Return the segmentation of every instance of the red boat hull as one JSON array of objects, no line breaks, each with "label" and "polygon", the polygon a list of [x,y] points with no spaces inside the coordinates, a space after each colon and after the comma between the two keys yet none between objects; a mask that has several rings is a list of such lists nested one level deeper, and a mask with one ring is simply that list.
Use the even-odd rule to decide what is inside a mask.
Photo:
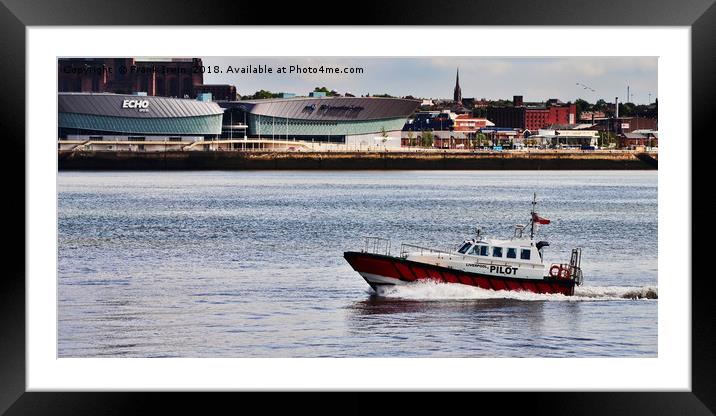
[{"label": "red boat hull", "polygon": [[344,257],[355,271],[359,272],[374,290],[379,285],[399,284],[423,280],[429,280],[448,283],[455,283],[495,290],[528,291],[538,293],[573,295],[575,282],[571,280],[546,278],[542,280],[511,278],[487,275],[420,263],[396,257],[362,252],[345,252]]}]

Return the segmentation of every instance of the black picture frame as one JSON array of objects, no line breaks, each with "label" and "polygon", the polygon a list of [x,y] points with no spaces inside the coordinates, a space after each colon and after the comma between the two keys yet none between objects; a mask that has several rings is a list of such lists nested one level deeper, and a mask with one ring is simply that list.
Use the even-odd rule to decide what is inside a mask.
[{"label": "black picture frame", "polygon": [[[173,408],[184,410],[199,409],[205,414],[220,412],[228,404],[230,409],[249,409],[251,405],[260,404],[274,411],[294,411],[303,406],[319,411],[329,411],[326,400],[311,394],[295,395],[280,401],[261,394],[248,398],[244,393],[228,394],[136,393],[92,393],[26,392],[25,351],[25,263],[25,200],[25,182],[17,172],[25,172],[25,84],[25,33],[26,26],[81,25],[240,25],[270,24],[429,25],[508,25],[619,26],[630,25],[691,26],[692,112],[692,136],[707,132],[710,103],[714,97],[716,65],[716,7],[713,0],[681,2],[637,0],[605,1],[543,1],[517,0],[495,3],[459,1],[431,2],[427,0],[363,1],[349,14],[350,6],[323,1],[283,3],[236,1],[219,3],[214,1],[189,2],[128,0],[115,2],[91,0],[0,0],[0,50],[3,69],[0,94],[0,122],[7,159],[2,165],[6,204],[15,209],[12,219],[5,218],[11,230],[4,252],[6,271],[0,284],[0,414],[14,415],[43,414],[145,414],[150,406],[160,406],[166,414]],[[403,413],[417,409],[445,413],[476,401],[499,403],[500,412],[549,413],[553,415],[598,414],[660,415],[664,414],[711,415],[716,407],[716,378],[708,370],[714,368],[714,305],[708,279],[692,279],[692,388],[690,392],[624,392],[472,393],[447,400],[435,400],[432,395],[414,395],[408,400],[392,396],[383,405],[382,411],[398,410]],[[331,413],[350,414],[372,412],[375,398],[367,399],[339,392],[328,398],[342,401],[341,408],[332,408]],[[687,270],[698,270],[695,263]],[[692,191],[699,188],[692,182]]]}]

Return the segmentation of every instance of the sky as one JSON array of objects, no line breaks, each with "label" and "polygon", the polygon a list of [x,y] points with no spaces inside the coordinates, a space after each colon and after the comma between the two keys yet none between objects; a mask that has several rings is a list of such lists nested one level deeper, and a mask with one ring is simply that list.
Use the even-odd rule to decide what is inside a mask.
[{"label": "sky", "polygon": [[[615,97],[624,102],[630,86],[631,103],[644,104],[657,98],[657,57],[548,57],[544,58],[506,57],[203,57],[204,67],[218,66],[221,73],[204,73],[204,82],[208,84],[234,84],[241,95],[250,95],[262,89],[274,92],[288,92],[305,95],[316,87],[326,87],[342,94],[348,92],[357,96],[364,95],[389,94],[393,96],[411,95],[420,98],[441,98],[452,99],[456,73],[459,67],[462,98],[511,99],[515,95],[522,95],[525,101],[540,102],[554,97],[567,102],[581,98],[593,103],[601,98],[612,103]],[[304,68],[335,67],[363,67],[363,73],[345,74],[321,74],[277,73],[278,68],[283,67],[289,70],[292,65]],[[249,65],[257,66],[265,65],[273,69],[274,73],[254,74],[228,73],[228,68],[244,68]]]}]

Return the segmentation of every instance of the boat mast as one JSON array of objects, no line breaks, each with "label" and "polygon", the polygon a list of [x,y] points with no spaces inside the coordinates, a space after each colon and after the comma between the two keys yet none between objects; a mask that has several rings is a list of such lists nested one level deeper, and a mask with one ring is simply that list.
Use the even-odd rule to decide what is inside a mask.
[{"label": "boat mast", "polygon": [[534,239],[534,218],[535,214],[536,198],[536,191],[533,195],[533,198],[531,216],[530,224],[531,228],[530,235],[530,239]]}]

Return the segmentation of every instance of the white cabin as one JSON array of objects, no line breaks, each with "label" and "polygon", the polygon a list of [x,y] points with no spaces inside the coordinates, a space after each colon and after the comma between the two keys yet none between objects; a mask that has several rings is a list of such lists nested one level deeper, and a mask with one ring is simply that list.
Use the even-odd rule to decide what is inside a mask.
[{"label": "white cabin", "polygon": [[529,279],[543,279],[546,274],[543,255],[543,248],[549,244],[543,241],[537,242],[523,235],[524,226],[517,224],[514,237],[505,240],[497,239],[485,239],[478,234],[477,238],[464,241],[454,252],[450,252],[414,247],[415,251],[404,252],[403,257],[408,260],[426,263],[471,272],[496,276]]}]

